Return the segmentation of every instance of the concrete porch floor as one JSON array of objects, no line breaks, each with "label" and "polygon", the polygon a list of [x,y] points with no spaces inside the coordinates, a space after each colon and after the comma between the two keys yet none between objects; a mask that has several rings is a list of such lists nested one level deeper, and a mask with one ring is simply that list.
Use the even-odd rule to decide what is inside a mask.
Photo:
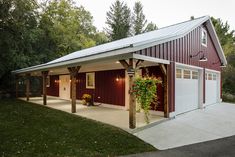
[{"label": "concrete porch floor", "polygon": [[[77,112],[72,114],[77,115],[98,121],[118,127],[127,131],[134,131],[130,129],[129,128],[129,112],[125,110],[121,109],[117,109],[99,106],[85,106],[77,102],[76,109]],[[59,98],[53,97],[48,97],[47,100],[47,107],[48,107],[71,113],[71,102],[68,100],[63,100]],[[144,119],[144,113],[138,113],[137,111],[136,118],[136,125],[137,129],[147,127],[147,125],[151,125],[165,120],[165,118],[161,116],[155,115],[150,115],[150,124],[146,124],[145,120]],[[43,101],[42,97],[33,97],[28,101],[33,103],[42,105]],[[22,100],[27,100],[24,98],[19,98]]]}]

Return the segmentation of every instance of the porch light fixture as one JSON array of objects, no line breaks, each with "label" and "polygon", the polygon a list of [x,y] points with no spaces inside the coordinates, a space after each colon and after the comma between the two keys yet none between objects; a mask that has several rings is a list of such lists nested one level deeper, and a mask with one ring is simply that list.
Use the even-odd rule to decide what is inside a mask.
[{"label": "porch light fixture", "polygon": [[131,67],[128,67],[127,70],[127,74],[131,76],[133,76],[135,74],[135,70]]},{"label": "porch light fixture", "polygon": [[116,79],[117,83],[119,80],[119,75]]},{"label": "porch light fixture", "polygon": [[[200,62],[204,62],[208,60],[207,57],[205,57],[204,53],[203,55],[199,60]],[[201,53],[203,53],[203,51],[199,51],[198,53],[194,55],[190,55],[190,58],[193,58],[197,56]]]}]

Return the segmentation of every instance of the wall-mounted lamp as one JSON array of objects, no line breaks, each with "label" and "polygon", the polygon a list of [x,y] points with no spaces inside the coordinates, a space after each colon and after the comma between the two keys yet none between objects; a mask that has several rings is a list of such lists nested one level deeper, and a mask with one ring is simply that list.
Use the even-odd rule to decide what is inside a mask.
[{"label": "wall-mounted lamp", "polygon": [[58,83],[60,82],[60,80],[56,80],[53,82]]},{"label": "wall-mounted lamp", "polygon": [[[199,61],[202,62],[204,62],[208,60],[207,57],[205,57],[204,53],[202,57],[200,57]],[[197,56],[201,53],[203,53],[203,51],[199,51],[198,53],[194,55],[190,55],[190,58],[193,58]]]},{"label": "wall-mounted lamp", "polygon": [[136,71],[132,68],[134,67],[128,67],[127,70],[127,74],[130,76],[134,76],[135,72]]},{"label": "wall-mounted lamp", "polygon": [[120,80],[120,76],[118,75],[117,74],[116,81],[118,82]]}]

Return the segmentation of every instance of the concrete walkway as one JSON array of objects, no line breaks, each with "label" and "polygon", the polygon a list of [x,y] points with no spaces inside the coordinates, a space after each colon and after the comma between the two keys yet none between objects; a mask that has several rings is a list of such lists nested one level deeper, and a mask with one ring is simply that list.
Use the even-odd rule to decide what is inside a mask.
[{"label": "concrete walkway", "polygon": [[167,150],[161,151],[151,152],[138,154],[128,155],[124,157],[235,157],[235,136],[231,136],[233,137],[229,137],[201,143],[185,146]]},{"label": "concrete walkway", "polygon": [[[123,109],[117,109],[99,106],[92,106],[88,107],[83,105],[78,102],[77,103],[76,109],[77,109],[76,113],[72,113],[90,119],[92,119],[98,121],[118,127],[125,130],[129,132],[132,132],[136,130],[130,129],[129,128],[129,112]],[[64,111],[70,113],[71,113],[71,102],[68,100],[63,100],[55,97],[51,97],[49,96],[47,100],[47,107],[48,107]],[[145,128],[147,125],[144,119],[144,114],[142,113],[137,113],[136,117],[137,127],[136,131],[142,128]],[[166,120],[164,117],[155,115],[150,115],[150,122],[152,125],[163,121]],[[30,97],[30,102],[42,105],[43,104],[42,97],[32,97],[31,99]],[[20,99],[25,100],[25,97]]]},{"label": "concrete walkway", "polygon": [[136,133],[135,135],[148,143],[161,150],[182,146],[211,140],[222,138],[230,136],[235,135],[235,104],[222,103],[220,104],[215,104],[208,107],[202,110],[197,110],[183,114],[179,116],[174,119]]}]

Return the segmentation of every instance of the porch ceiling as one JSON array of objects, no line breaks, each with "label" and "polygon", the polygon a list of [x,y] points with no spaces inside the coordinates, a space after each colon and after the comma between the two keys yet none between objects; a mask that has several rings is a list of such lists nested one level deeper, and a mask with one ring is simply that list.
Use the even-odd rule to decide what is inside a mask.
[{"label": "porch ceiling", "polygon": [[[80,71],[79,69],[79,73],[88,72],[100,71],[109,70],[124,69],[122,65],[117,61],[119,60],[114,59],[110,59],[110,60],[94,62],[89,62],[91,63],[82,65]],[[69,72],[67,68],[67,66],[63,66],[65,67],[53,68],[49,69],[49,75],[54,75],[69,74]],[[143,66],[157,66],[158,64],[158,63],[150,61],[145,61],[140,65]],[[35,72],[31,72],[31,76],[41,76],[41,71],[33,71]],[[138,59],[134,60],[137,62]]]}]

